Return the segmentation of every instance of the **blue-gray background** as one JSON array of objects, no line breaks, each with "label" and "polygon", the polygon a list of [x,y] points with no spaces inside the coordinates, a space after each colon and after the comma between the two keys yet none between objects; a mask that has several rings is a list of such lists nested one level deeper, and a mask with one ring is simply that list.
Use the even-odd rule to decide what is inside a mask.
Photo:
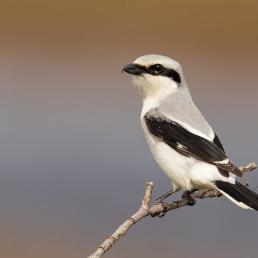
[{"label": "blue-gray background", "polygon": [[[253,1],[144,1],[44,1],[15,0],[2,2],[0,12],[0,138],[1,142],[0,159],[0,258],[56,258],[85,257],[126,218],[137,209],[142,197],[146,180],[155,181],[155,197],[168,190],[171,184],[153,161],[144,139],[139,120],[141,102],[135,89],[128,78],[120,72],[123,65],[130,62],[138,56],[149,53],[160,53],[173,57],[182,63],[194,99],[220,137],[232,159],[239,165],[258,160],[257,84],[258,50],[258,5]],[[211,257],[255,258],[258,254],[257,239],[258,226],[256,213],[240,209],[224,199],[200,201],[194,208],[184,208],[169,214],[162,219],[147,218],[135,227],[130,232],[106,257]],[[254,173],[246,177],[254,188],[258,184],[258,176]]]}]

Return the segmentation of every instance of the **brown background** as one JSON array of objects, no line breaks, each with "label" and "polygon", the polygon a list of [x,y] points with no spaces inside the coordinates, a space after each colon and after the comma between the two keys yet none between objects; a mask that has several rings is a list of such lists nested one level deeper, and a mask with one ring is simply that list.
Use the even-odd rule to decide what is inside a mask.
[{"label": "brown background", "polygon": [[[152,179],[156,183],[155,196],[169,189],[170,184],[154,162],[148,150],[140,128],[139,117],[141,102],[129,79],[120,72],[123,65],[144,54],[157,53],[168,55],[179,61],[182,65],[194,99],[219,135],[232,159],[238,164],[257,161],[258,145],[257,135],[258,127],[257,117],[258,103],[257,71],[258,63],[258,1],[74,1],[9,0],[0,2],[0,138],[1,142],[0,159],[0,258],[56,258],[85,257],[124,219],[134,211],[143,194],[145,181]],[[258,226],[256,213],[242,210],[224,199],[202,201],[196,207],[181,209],[160,219],[147,219],[132,230],[106,257],[165,257],[254,258],[258,256],[257,237]],[[258,183],[258,175],[248,175],[253,189]]]}]

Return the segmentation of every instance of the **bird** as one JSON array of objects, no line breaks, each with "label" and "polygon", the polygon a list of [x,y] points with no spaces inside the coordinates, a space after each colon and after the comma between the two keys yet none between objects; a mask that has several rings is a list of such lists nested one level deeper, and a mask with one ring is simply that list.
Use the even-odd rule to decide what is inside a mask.
[{"label": "bird", "polygon": [[190,205],[194,205],[195,201],[191,197],[192,192],[202,189],[215,189],[234,203],[242,208],[247,209],[258,210],[258,195],[247,187],[239,182],[237,178],[242,176],[242,172],[229,158],[219,138],[202,114],[193,101],[185,78],[180,63],[166,56],[154,54],[149,54],[137,58],[133,63],[128,64],[123,67],[122,71],[132,76],[133,83],[138,89],[143,101],[142,111],[140,116],[141,124],[145,137],[151,152],[155,160],[161,169],[168,177],[171,181],[171,190],[157,199],[161,202],[170,195],[180,190],[184,190],[183,197],[188,199]]}]

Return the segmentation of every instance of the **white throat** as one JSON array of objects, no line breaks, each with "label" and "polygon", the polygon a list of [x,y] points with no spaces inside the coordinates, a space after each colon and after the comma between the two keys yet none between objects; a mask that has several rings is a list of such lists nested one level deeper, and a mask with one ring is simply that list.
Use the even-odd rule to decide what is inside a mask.
[{"label": "white throat", "polygon": [[160,91],[162,92],[157,92],[157,93],[147,97],[143,98],[143,105],[141,113],[141,117],[142,117],[150,110],[154,108],[155,108],[159,107],[160,103],[161,100],[167,97],[171,94],[170,92]]},{"label": "white throat", "polygon": [[177,92],[178,88],[178,87],[177,83],[173,81],[169,78],[161,76],[154,76],[146,74],[146,75],[134,77],[133,81],[136,86],[138,87],[143,100],[143,106],[141,114],[141,117],[145,115],[150,109],[156,108],[158,107],[160,102],[166,98]]}]

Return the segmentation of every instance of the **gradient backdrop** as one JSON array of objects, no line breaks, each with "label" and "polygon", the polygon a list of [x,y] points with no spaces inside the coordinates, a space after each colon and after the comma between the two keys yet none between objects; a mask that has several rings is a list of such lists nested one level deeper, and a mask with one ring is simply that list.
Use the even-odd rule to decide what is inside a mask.
[{"label": "gradient backdrop", "polygon": [[[161,53],[177,59],[183,66],[193,97],[220,137],[232,159],[239,165],[258,160],[258,104],[257,100],[258,92],[258,1],[110,1],[7,0],[0,3],[0,139],[0,258],[81,258],[86,256],[127,217],[136,209],[143,195],[145,182],[152,179],[155,183],[155,197],[169,189],[170,183],[153,161],[144,139],[139,120],[141,101],[127,76],[121,74],[121,68],[139,56],[148,53]],[[160,219],[147,218],[135,227],[130,232],[106,257],[118,258],[141,257],[256,258],[258,254],[257,238],[258,226],[257,213],[240,209],[224,199],[202,200],[194,208],[183,208]],[[258,176],[254,173],[246,176],[254,189],[258,184]]]}]

